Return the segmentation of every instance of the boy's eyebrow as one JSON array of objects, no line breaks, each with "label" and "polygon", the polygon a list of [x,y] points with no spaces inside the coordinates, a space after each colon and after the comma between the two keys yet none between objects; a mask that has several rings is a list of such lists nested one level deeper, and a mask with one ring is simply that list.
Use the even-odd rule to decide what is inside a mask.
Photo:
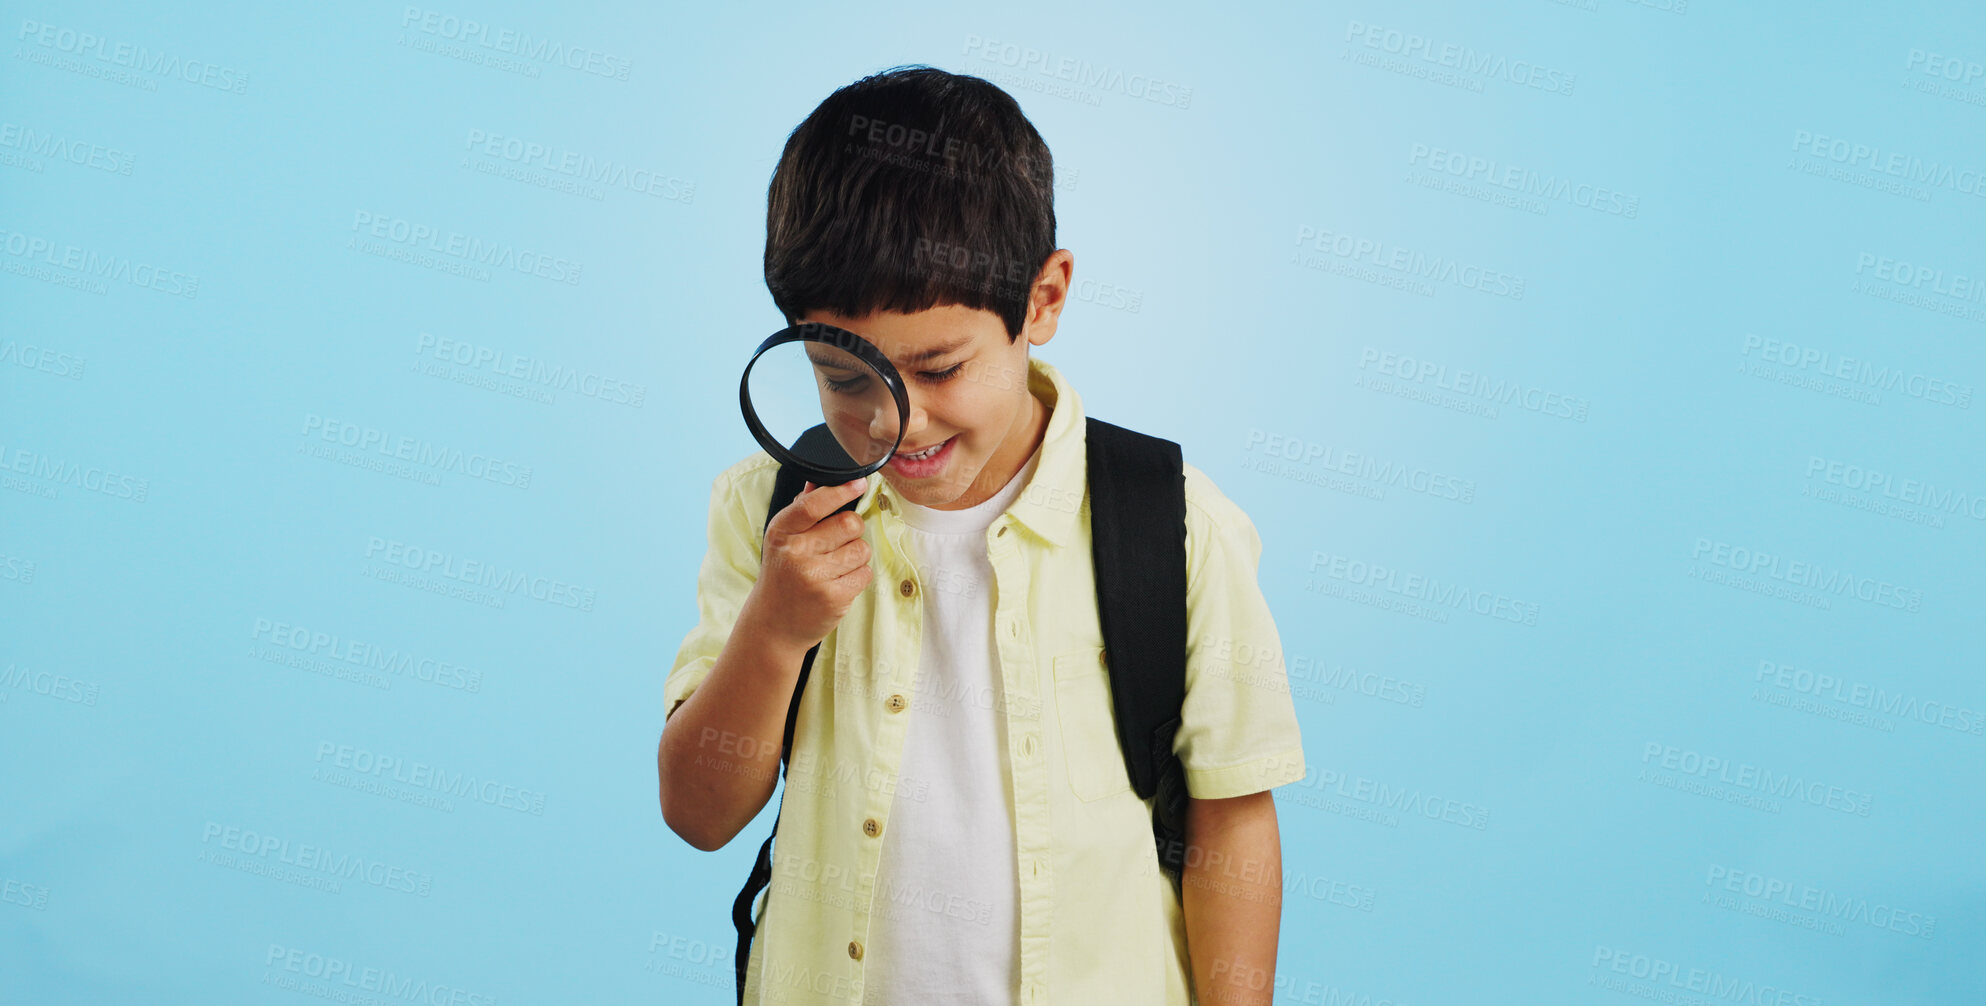
[{"label": "boy's eyebrow", "polygon": [[969,336],[965,336],[947,345],[925,349],[906,355],[903,359],[903,364],[916,364],[954,352],[968,345],[973,339]]},{"label": "boy's eyebrow", "polygon": [[824,358],[816,355],[809,347],[807,354],[809,360],[817,366],[839,370],[853,370],[857,369],[854,364],[847,362],[844,358],[846,354]]}]

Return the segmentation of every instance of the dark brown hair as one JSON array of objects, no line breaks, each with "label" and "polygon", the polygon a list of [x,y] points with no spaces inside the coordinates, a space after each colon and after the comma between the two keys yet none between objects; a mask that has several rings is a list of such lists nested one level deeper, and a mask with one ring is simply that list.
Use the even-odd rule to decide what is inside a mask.
[{"label": "dark brown hair", "polygon": [[983,78],[906,65],[863,78],[834,91],[790,134],[769,186],[764,275],[775,303],[790,323],[811,310],[827,310],[853,317],[881,310],[914,312],[949,303],[999,314],[1012,340],[1020,335],[1035,274],[1056,247],[1052,163],[1047,146],[1009,94]]}]

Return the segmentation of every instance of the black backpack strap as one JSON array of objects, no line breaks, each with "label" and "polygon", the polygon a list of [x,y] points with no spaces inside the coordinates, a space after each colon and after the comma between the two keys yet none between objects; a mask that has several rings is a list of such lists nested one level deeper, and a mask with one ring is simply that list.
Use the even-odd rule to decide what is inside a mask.
[{"label": "black backpack strap", "polygon": [[[734,902],[732,916],[738,935],[735,962],[738,1003],[742,1006],[751,944],[756,930],[756,923],[752,916],[752,906],[757,894],[769,884],[771,873],[771,851],[777,829],[779,812],[776,812],[772,833],[762,843],[749,878]],[[798,710],[819,646],[818,642],[805,654],[784,722],[781,757],[782,780],[789,765]],[[798,497],[806,480],[804,474],[782,465],[777,473],[765,520],[766,527],[775,515]],[[802,438],[826,431],[823,424],[804,434]],[[853,510],[860,498],[843,506],[841,510]],[[785,790],[782,786],[780,801],[781,812]]]},{"label": "black backpack strap", "polygon": [[1098,610],[1120,744],[1133,787],[1141,798],[1154,798],[1154,836],[1160,864],[1177,875],[1185,861],[1184,816],[1187,795],[1182,766],[1173,749],[1185,693],[1187,585],[1183,459],[1179,444],[1086,416],[1086,455]]}]

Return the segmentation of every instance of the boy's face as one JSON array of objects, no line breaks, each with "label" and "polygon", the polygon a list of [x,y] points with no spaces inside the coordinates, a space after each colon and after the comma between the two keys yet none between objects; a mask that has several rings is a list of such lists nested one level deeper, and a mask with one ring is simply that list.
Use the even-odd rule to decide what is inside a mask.
[{"label": "boy's face", "polygon": [[[947,304],[912,313],[883,311],[856,318],[829,311],[810,311],[797,320],[830,324],[858,334],[881,350],[903,377],[911,414],[896,453],[880,472],[903,499],[935,509],[960,510],[989,499],[1023,466],[1040,442],[1048,411],[1027,389],[1028,347],[1045,343],[1053,336],[1067,293],[1073,257],[1067,250],[1056,250],[1036,279],[1020,337],[1011,340],[1000,317],[991,311]],[[867,439],[863,430],[833,430],[845,443]],[[920,462],[904,457],[938,445],[938,453]]]}]

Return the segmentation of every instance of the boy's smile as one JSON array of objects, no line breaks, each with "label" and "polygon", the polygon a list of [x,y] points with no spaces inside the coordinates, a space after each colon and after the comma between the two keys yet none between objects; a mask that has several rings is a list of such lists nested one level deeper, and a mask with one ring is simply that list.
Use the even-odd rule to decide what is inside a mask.
[{"label": "boy's smile", "polygon": [[[938,510],[962,510],[991,498],[1023,467],[1043,439],[1050,409],[1028,391],[1028,346],[1045,344],[1054,334],[1073,256],[1059,249],[1043,272],[1060,282],[1039,283],[1020,337],[1011,339],[1000,317],[991,311],[947,304],[915,312],[878,311],[856,319],[826,310],[808,311],[798,321],[826,323],[858,334],[881,350],[903,377],[911,414],[895,454],[882,470],[890,485],[907,501]],[[841,427],[830,418],[830,428],[845,445],[869,441],[868,430]]]}]

